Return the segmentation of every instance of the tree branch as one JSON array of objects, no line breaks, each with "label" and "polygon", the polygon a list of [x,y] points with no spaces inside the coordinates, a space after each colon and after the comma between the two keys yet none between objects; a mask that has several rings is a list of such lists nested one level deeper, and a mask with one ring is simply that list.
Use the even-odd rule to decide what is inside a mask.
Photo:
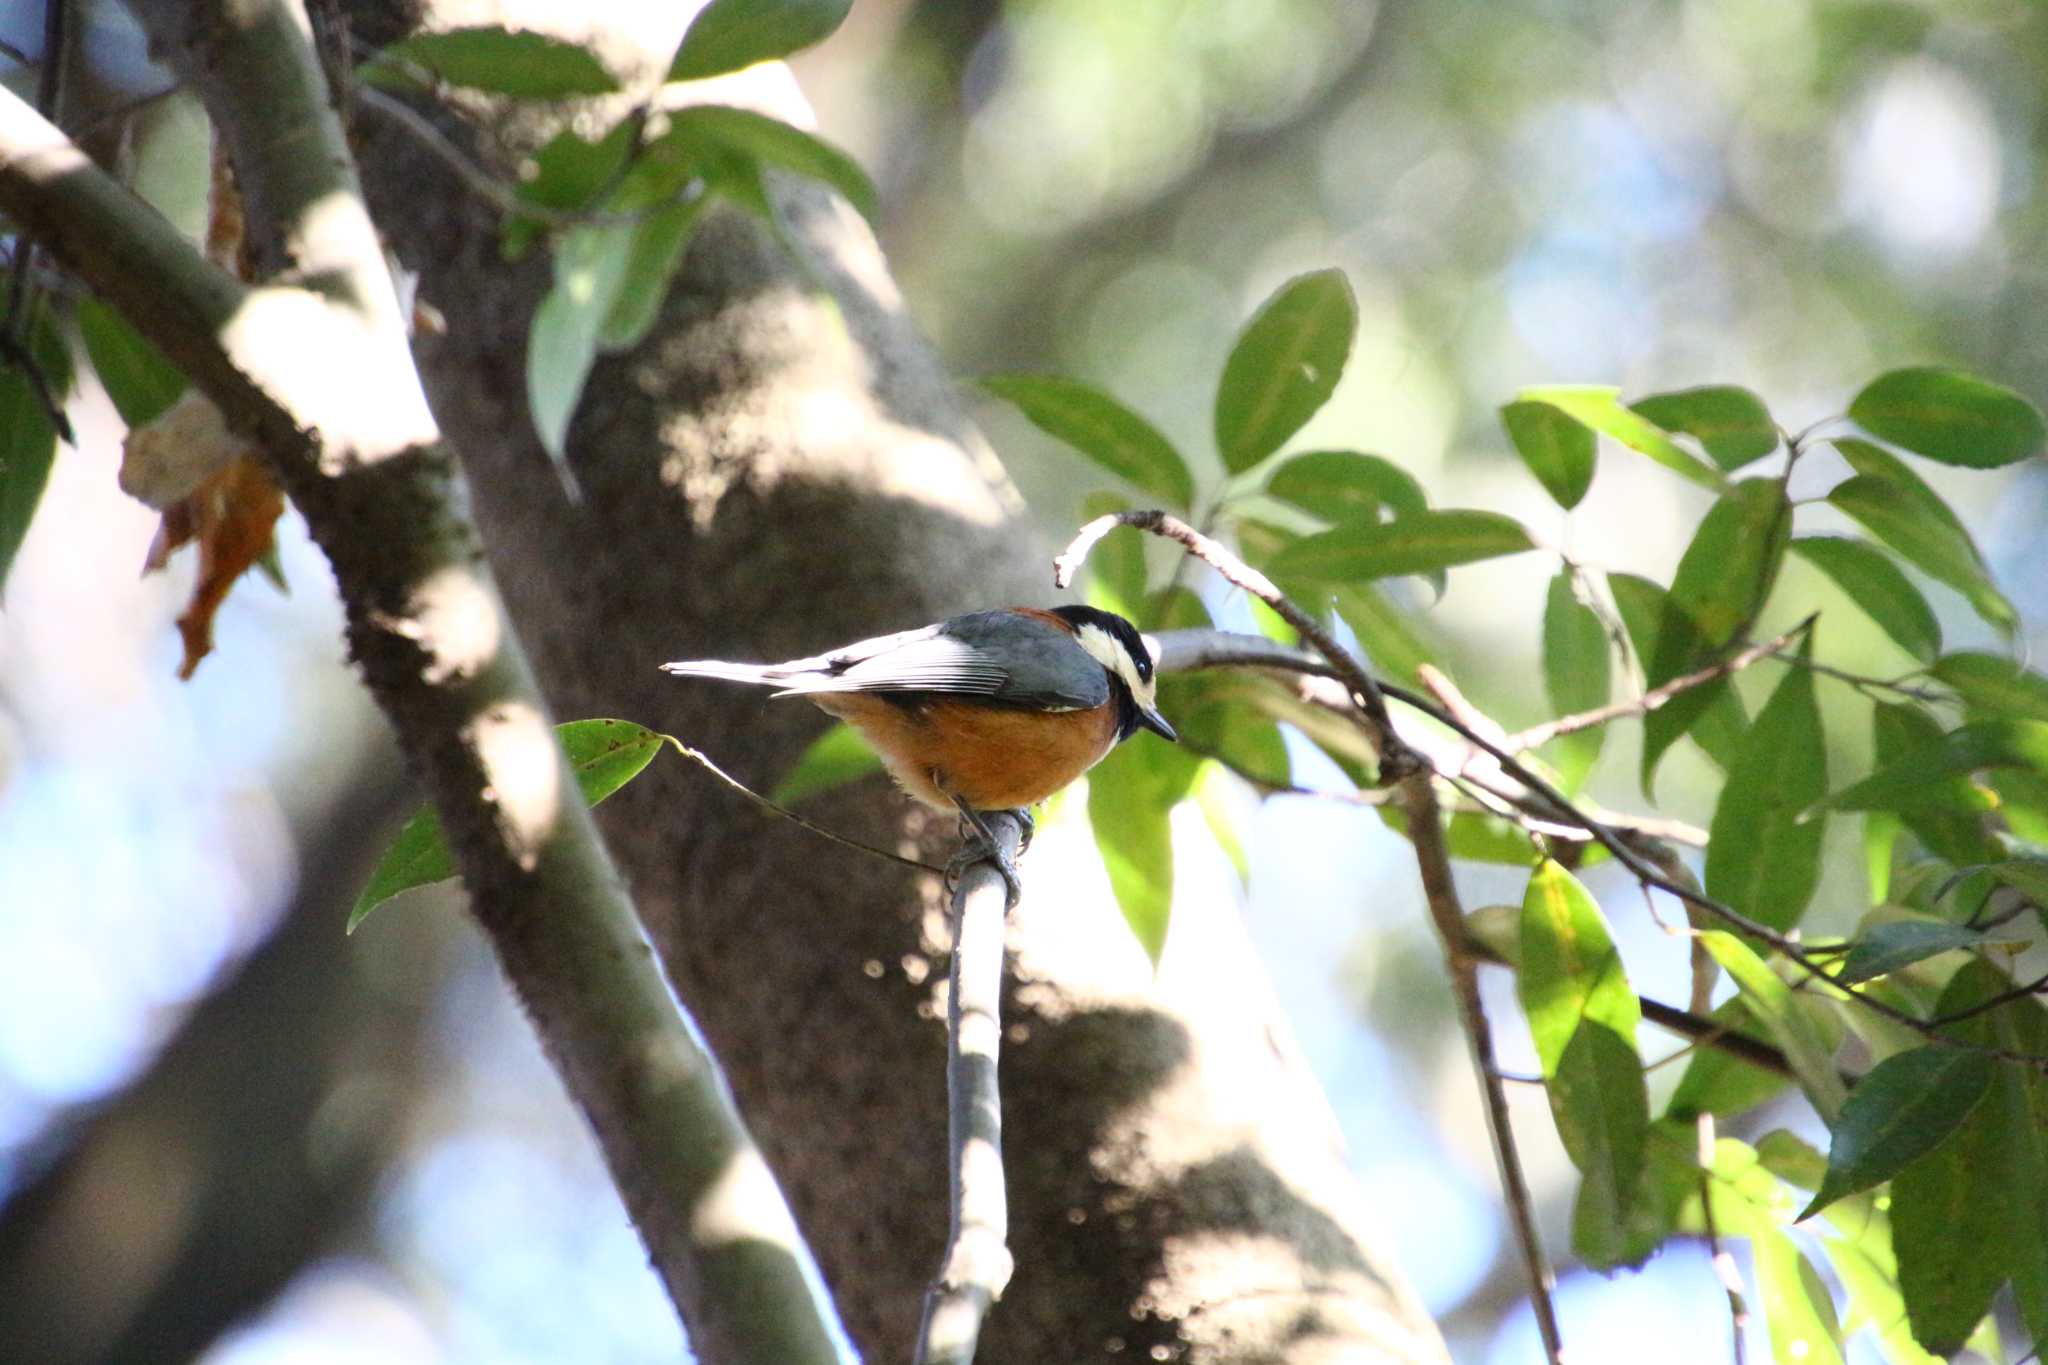
[{"label": "tree branch", "polygon": [[467,518],[467,491],[425,405],[387,270],[312,48],[304,10],[280,0],[186,6],[153,0],[137,5],[154,45],[201,96],[234,153],[259,257],[287,282],[252,288],[208,264],[171,227],[14,96],[0,91],[0,206],[113,304],[260,444],[337,572],[352,653],[434,800],[477,915],[571,1094],[593,1125],[615,1180],[700,1353],[709,1358],[831,1363],[841,1359],[827,1307],[779,1190],[732,1107],[715,1064],[671,997],[551,733],[550,718]]},{"label": "tree branch", "polygon": [[1290,601],[1273,583],[1222,546],[1171,515],[1155,510],[1136,510],[1101,517],[1083,527],[1054,563],[1055,586],[1066,587],[1093,545],[1117,525],[1130,525],[1174,541],[1238,586],[1260,598],[1311,643],[1357,702],[1363,723],[1374,735],[1382,781],[1397,781],[1409,818],[1409,832],[1433,925],[1436,929],[1483,1095],[1500,1176],[1528,1273],[1530,1302],[1550,1361],[1562,1365],[1563,1347],[1552,1296],[1554,1283],[1534,1221],[1533,1204],[1520,1161],[1477,979],[1476,964],[1458,900],[1434,789],[1437,767],[1397,732],[1385,704],[1386,689],[1310,616]]},{"label": "tree branch", "polygon": [[[1001,1036],[1000,1003],[1004,973],[1007,886],[992,856],[986,854],[966,867],[952,896],[952,943],[948,1014],[948,1142],[950,1157],[950,1234],[939,1274],[926,1295],[915,1360],[921,1365],[972,1365],[983,1319],[1011,1277],[1012,1259],[1007,1247],[1008,1219],[998,1069]],[[1022,850],[1022,824],[1012,811],[983,815],[1012,862]]]},{"label": "tree branch", "polygon": [[[1392,684],[1380,683],[1383,694],[1424,713],[1497,762],[1502,774],[1520,783],[1558,819],[1578,827],[1606,849],[1644,887],[1658,890],[1777,950],[1812,979],[1864,1007],[1910,1029],[1937,1046],[1969,1048],[1991,1057],[2048,1071],[2048,1056],[1963,1042],[1944,1033],[1939,1022],[1923,1019],[1853,987],[1838,985],[1808,946],[1738,911],[1652,866],[1631,844],[1623,821],[1594,815],[1565,796],[1505,748],[1434,701]],[[1161,644],[1161,668],[1170,656],[1177,666],[1218,666],[1231,662],[1306,672],[1325,672],[1319,661],[1305,660],[1300,651],[1261,638],[1209,632],[1169,632],[1153,638]],[[1355,718],[1369,732],[1377,733],[1369,715]],[[1205,638],[1175,638],[1221,635],[1222,645]]]},{"label": "tree branch", "polygon": [[1477,977],[1477,959],[1471,951],[1442,829],[1431,771],[1425,768],[1404,779],[1401,788],[1409,817],[1409,830],[1432,923],[1437,932],[1465,1034],[1482,1089],[1490,1134],[1505,1198],[1523,1257],[1530,1288],[1530,1302],[1549,1361],[1562,1365],[1563,1345],[1553,1298],[1555,1281],[1535,1225],[1533,1199],[1522,1167]]},{"label": "tree branch", "polygon": [[1809,631],[1818,617],[1816,612],[1788,631],[1771,640],[1752,645],[1711,666],[1670,680],[1638,697],[1549,721],[1506,736],[1500,741],[1503,748],[1516,753],[1539,747],[1557,737],[1655,710],[1682,693],[1729,676],[1762,659],[1778,654]]}]

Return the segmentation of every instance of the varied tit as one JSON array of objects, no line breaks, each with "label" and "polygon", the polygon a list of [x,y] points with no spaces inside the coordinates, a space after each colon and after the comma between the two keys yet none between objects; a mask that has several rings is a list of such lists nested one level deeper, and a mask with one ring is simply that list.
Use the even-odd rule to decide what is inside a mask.
[{"label": "varied tit", "polygon": [[1026,809],[1066,786],[1141,727],[1174,741],[1177,732],[1157,711],[1152,659],[1137,630],[1123,617],[1088,606],[991,610],[957,616],[917,630],[865,640],[816,656],[768,666],[689,660],[661,665],[666,672],[776,687],[775,696],[801,696],[857,729],[908,794],[938,809],[961,809],[985,839],[989,832],[974,812]]}]

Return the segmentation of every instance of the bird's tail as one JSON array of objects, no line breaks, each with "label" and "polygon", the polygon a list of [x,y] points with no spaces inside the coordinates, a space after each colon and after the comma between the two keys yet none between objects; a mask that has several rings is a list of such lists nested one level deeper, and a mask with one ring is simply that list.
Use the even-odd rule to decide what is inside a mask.
[{"label": "bird's tail", "polygon": [[752,685],[776,686],[788,681],[789,674],[785,666],[736,663],[714,660],[668,662],[659,666],[662,670],[676,676],[711,678]]}]

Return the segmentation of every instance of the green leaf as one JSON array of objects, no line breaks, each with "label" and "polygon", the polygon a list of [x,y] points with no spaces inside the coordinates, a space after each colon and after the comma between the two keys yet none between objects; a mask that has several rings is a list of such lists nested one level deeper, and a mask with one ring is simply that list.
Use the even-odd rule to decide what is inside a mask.
[{"label": "green leaf", "polygon": [[1954,1134],[1990,1090],[1995,1065],[1984,1053],[1959,1048],[1928,1046],[1894,1055],[1871,1069],[1851,1091],[1833,1131],[1826,1176],[1818,1192],[1795,1221],[1803,1221],[1837,1200],[1886,1182]]},{"label": "green leaf", "polygon": [[1904,809],[1928,802],[1938,789],[1934,785],[1941,779],[1988,768],[2019,767],[2048,774],[2048,721],[1996,720],[1973,722],[1910,750],[1902,758],[1826,799],[1815,808],[1847,810]]},{"label": "green leaf", "polygon": [[1546,1080],[1555,1075],[1567,1046],[1584,1020],[1607,1028],[1632,1051],[1640,1007],[1594,897],[1557,862],[1546,860],[1532,875],[1525,893],[1520,930],[1522,962],[1515,981]]},{"label": "green leaf", "polygon": [[1846,1097],[1846,1090],[1833,1063],[1833,1050],[1810,1015],[1800,1008],[1784,981],[1738,937],[1725,931],[1713,930],[1700,933],[1700,942],[1737,984],[1756,1018],[1785,1055],[1808,1098],[1824,1120],[1832,1125]]},{"label": "green leaf", "polygon": [[1956,691],[1973,716],[1990,719],[2005,717],[2048,721],[2048,676],[2026,668],[2003,656],[1981,652],[1957,652],[1934,661],[1932,675]]},{"label": "green leaf", "polygon": [[1355,634],[1371,665],[1379,674],[1413,687],[1420,687],[1419,666],[1438,658],[1440,651],[1424,638],[1414,620],[1377,588],[1363,583],[1342,586],[1332,594],[1337,615]]},{"label": "green leaf", "polygon": [[1899,1287],[1888,1219],[1866,1218],[1854,1237],[1824,1237],[1820,1240],[1847,1295],[1853,1321],[1865,1322],[1878,1334],[1881,1354],[1887,1365],[1943,1365],[1941,1359],[1925,1351],[1913,1339]]},{"label": "green leaf", "polygon": [[2048,776],[2020,770],[2004,770],[1991,776],[1989,781],[1998,796],[2000,816],[2015,836],[2035,845],[2048,845]]},{"label": "green leaf", "polygon": [[674,57],[667,78],[672,81],[701,79],[741,69],[757,62],[781,58],[820,41],[836,30],[850,9],[851,0],[711,0],[692,21]]},{"label": "green leaf", "polygon": [[1221,670],[1160,679],[1160,708],[1173,719],[1191,753],[1215,755],[1235,771],[1265,785],[1283,787],[1291,782],[1291,763],[1279,728],[1255,708],[1256,682]]},{"label": "green leaf", "polygon": [[401,62],[421,67],[449,84],[515,97],[545,100],[613,93],[619,84],[590,50],[538,32],[509,30],[498,26],[475,26],[418,34],[390,45],[357,72],[359,78],[376,83],[411,84],[397,64]]},{"label": "green leaf", "polygon": [[[1529,868],[1544,856],[1524,826],[1514,820],[1488,813],[1461,811],[1450,815],[1443,825],[1447,850],[1454,859],[1522,869]],[[1405,812],[1393,804],[1378,807],[1382,823],[1407,838],[1409,825]],[[1596,865],[1609,856],[1604,848],[1596,844],[1585,846],[1577,865],[1582,868]]]},{"label": "green leaf", "polygon": [[1984,942],[1982,933],[1962,926],[1933,920],[1896,920],[1872,925],[1857,936],[1834,980],[1845,986],[1880,977],[1943,952],[1976,946]]},{"label": "green leaf", "polygon": [[838,722],[830,727],[808,746],[791,769],[769,793],[769,799],[779,804],[788,805],[857,780],[882,769],[880,759],[851,726]]},{"label": "green leaf", "polygon": [[2015,609],[1991,581],[1973,542],[1943,501],[1902,464],[1888,456],[1889,467],[1871,460],[1866,452],[1884,453],[1859,442],[1839,441],[1836,446],[1846,454],[1863,446],[1852,462],[1887,468],[1884,474],[1860,473],[1833,488],[1827,501],[1859,522],[1881,542],[1926,574],[1962,593],[1983,620],[2010,635],[2019,623]]},{"label": "green leaf", "polygon": [[120,315],[91,295],[79,299],[76,316],[81,338],[94,369],[123,422],[131,429],[146,425],[179,398],[186,387],[186,378],[154,345],[131,328]]},{"label": "green leaf", "polygon": [[[567,129],[558,133],[533,154],[531,174],[518,185],[520,201],[548,209],[576,212],[594,207],[598,198],[621,178],[640,129],[636,121],[620,120],[595,142]],[[547,227],[538,217],[515,213],[506,217],[500,248],[506,260],[518,260]]]},{"label": "green leaf", "polygon": [[1398,465],[1382,457],[1341,450],[1321,450],[1291,456],[1275,470],[1267,486],[1267,493],[1329,522],[1384,519],[1382,512],[1398,519],[1427,509],[1426,495],[1418,482]]},{"label": "green leaf", "polygon": [[1794,666],[1787,671],[1739,745],[1713,814],[1703,880],[1708,894],[1774,929],[1787,930],[1800,920],[1819,882],[1823,821],[1799,819],[1803,811],[1827,794],[1826,745],[1811,671]]},{"label": "green leaf", "polygon": [[[1900,1283],[1915,1338],[1929,1350],[1945,1356],[1960,1348],[1984,1318],[1999,1286],[2016,1273],[2028,1298],[2048,1274],[2048,1234],[2039,1113],[2040,1080],[1996,1062],[1992,1089],[1951,1138],[1899,1172],[1891,1183],[1891,1212]],[[2038,1052],[2048,1033],[2038,1004],[2022,1000],[1960,1022],[1947,1030],[1960,1042]],[[2012,979],[1980,959],[1966,965],[1953,976],[1935,1008],[1940,1016],[1971,1009],[2012,988]]]},{"label": "green leaf", "polygon": [[1171,745],[1125,744],[1117,746],[1089,775],[1088,811],[1096,842],[1125,921],[1156,966],[1169,928],[1174,877],[1170,811],[1189,791],[1199,773],[1200,760]]},{"label": "green leaf", "polygon": [[1268,570],[1277,576],[1324,582],[1355,583],[1404,574],[1414,574],[1523,552],[1535,548],[1526,530],[1512,518],[1488,511],[1449,509],[1419,512],[1388,523],[1355,522],[1298,539],[1273,556]]},{"label": "green leaf", "polygon": [[[668,737],[625,720],[589,719],[558,724],[555,735],[587,806],[594,807],[639,774],[654,757]],[[352,934],[371,912],[400,892],[456,875],[435,810],[430,804],[415,814],[379,862],[348,916],[347,931]]]},{"label": "green leaf", "polygon": [[[1738,482],[1709,510],[1680,562],[1664,604],[1653,652],[1645,656],[1646,685],[1652,689],[1719,659],[1753,621],[1770,594],[1789,539],[1791,516],[1782,480],[1755,479]],[[1640,781],[1648,793],[1658,763],[1671,744],[1689,730],[1727,688],[1724,681],[1679,694],[1646,717]]]},{"label": "green leaf", "polygon": [[[1547,696],[1553,711],[1560,716],[1582,713],[1607,704],[1611,690],[1609,640],[1599,616],[1578,599],[1572,573],[1561,570],[1549,584],[1543,621],[1542,660]],[[1561,786],[1568,793],[1577,789],[1597,759],[1605,737],[1605,726],[1597,726],[1560,737],[1549,746],[1550,759],[1559,771]]]},{"label": "green leaf", "polygon": [[1586,426],[1607,435],[1695,483],[1718,493],[1726,487],[1726,479],[1718,470],[1677,446],[1658,426],[1620,403],[1618,389],[1604,386],[1562,385],[1522,388],[1518,400],[1544,403],[1556,408]]},{"label": "green leaf", "polygon": [[2006,859],[1986,865],[1981,870],[2001,884],[2019,891],[2029,902],[2042,907],[2048,907],[2048,859],[2034,858]]},{"label": "green leaf", "polygon": [[601,324],[597,340],[600,348],[608,352],[624,351],[638,345],[655,323],[699,218],[712,199],[709,194],[700,194],[696,198],[650,211],[632,232],[618,288]]},{"label": "green leaf", "polygon": [[1186,511],[1193,500],[1193,479],[1177,450],[1149,422],[1090,384],[1058,377],[1017,374],[983,377],[979,384],[994,396],[1014,404],[1034,425],[1175,510]]},{"label": "green leaf", "polygon": [[1852,400],[1848,416],[1874,435],[1944,464],[1992,469],[2016,462],[2040,451],[2048,437],[2048,426],[2037,408],[2014,391],[1967,373],[1935,367],[1893,370],[1869,384]]},{"label": "green leaf", "polygon": [[1752,1231],[1751,1247],[1774,1360],[1809,1365],[1842,1365],[1841,1333],[1829,1291],[1809,1259],[1780,1227],[1771,1226]]},{"label": "green leaf", "polygon": [[672,113],[670,129],[663,139],[697,151],[698,156],[738,156],[762,166],[777,168],[818,180],[838,191],[865,218],[874,221],[879,205],[874,187],[858,163],[841,150],[800,128],[751,110],[717,105],[693,105]]},{"label": "green leaf", "polygon": [[1574,1208],[1573,1249],[1594,1269],[1611,1269],[1632,1259],[1628,1221],[1642,1181],[1649,1116],[1641,1062],[1634,1045],[1605,1025],[1588,1019],[1572,1033],[1547,1088],[1560,1140],[1584,1179]]},{"label": "green leaf", "polygon": [[1731,472],[1775,451],[1779,442],[1778,428],[1761,399],[1750,390],[1735,386],[1707,386],[1652,395],[1630,405],[1632,411],[1668,432],[1681,432],[1695,437],[1717,465]]},{"label": "green leaf", "polygon": [[[1725,769],[1732,764],[1740,738],[1749,724],[1739,698],[1723,679],[1679,694],[1645,718],[1645,746],[1657,745],[1659,754],[1687,732],[1708,756]],[[1606,580],[1635,653],[1647,672],[1650,660],[1655,659],[1666,610],[1667,591],[1649,580],[1632,574],[1610,573]]]},{"label": "green leaf", "polygon": [[[1897,818],[1931,851],[1959,866],[1996,860],[2000,856],[1989,837],[1982,815],[1993,803],[1992,795],[1965,774],[1926,782],[1914,806],[1900,811]],[[1941,742],[1944,731],[1934,718],[1914,705],[1879,703],[1872,706],[1874,763],[1883,770]]]},{"label": "green leaf", "polygon": [[[0,585],[4,585],[43,494],[55,456],[57,436],[27,374],[10,363],[0,359]],[[29,349],[52,393],[61,401],[70,388],[70,358],[46,303],[38,298],[32,309],[27,333]]]},{"label": "green leaf", "polygon": [[[1696,1049],[1666,1107],[1666,1118],[1688,1121],[1703,1112],[1725,1118],[1754,1108],[1780,1093],[1788,1083],[1786,1077],[1711,1046]],[[1742,996],[1737,995],[1717,1006],[1708,1017],[1729,1032],[1761,1042],[1769,1041]]]},{"label": "green leaf", "polygon": [[1939,622],[1922,594],[1888,557],[1868,544],[1852,538],[1818,535],[1795,538],[1789,547],[1819,569],[1883,629],[1892,640],[1923,663],[1932,662],[1940,652],[1942,639]]},{"label": "green leaf", "polygon": [[1218,450],[1228,471],[1240,474],[1273,453],[1324,405],[1342,375],[1356,331],[1358,313],[1351,288],[1340,270],[1328,269],[1295,277],[1270,297],[1243,330],[1223,368],[1214,408],[1214,431]]},{"label": "green leaf", "polygon": [[1507,433],[1524,462],[1554,500],[1567,511],[1577,506],[1589,488],[1595,469],[1596,441],[1594,431],[1550,403],[1521,400],[1502,406],[1500,416]]},{"label": "green leaf", "polygon": [[528,340],[527,363],[528,396],[537,435],[567,487],[573,487],[566,456],[566,434],[596,354],[599,338],[617,302],[625,276],[635,224],[582,226],[566,233],[554,252],[554,285],[536,310]]},{"label": "green leaf", "polygon": [[1676,569],[1657,642],[1657,651],[1647,670],[1651,687],[1659,685],[1701,664],[1732,643],[1755,619],[1772,587],[1789,538],[1790,509],[1781,479],[1754,479],[1736,482],[1706,515]]}]

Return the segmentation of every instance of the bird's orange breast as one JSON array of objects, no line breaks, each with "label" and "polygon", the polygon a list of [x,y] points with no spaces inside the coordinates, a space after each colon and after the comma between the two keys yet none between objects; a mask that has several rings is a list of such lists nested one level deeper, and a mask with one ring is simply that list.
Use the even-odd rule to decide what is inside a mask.
[{"label": "bird's orange breast", "polygon": [[825,693],[810,697],[820,708],[851,723],[875,749],[894,778],[910,795],[940,809],[953,809],[955,795],[977,810],[1013,809],[1033,806],[1072,782],[1107,754],[1118,738],[1115,704],[1080,711],[1048,712],[939,698],[895,701],[861,693]]}]

